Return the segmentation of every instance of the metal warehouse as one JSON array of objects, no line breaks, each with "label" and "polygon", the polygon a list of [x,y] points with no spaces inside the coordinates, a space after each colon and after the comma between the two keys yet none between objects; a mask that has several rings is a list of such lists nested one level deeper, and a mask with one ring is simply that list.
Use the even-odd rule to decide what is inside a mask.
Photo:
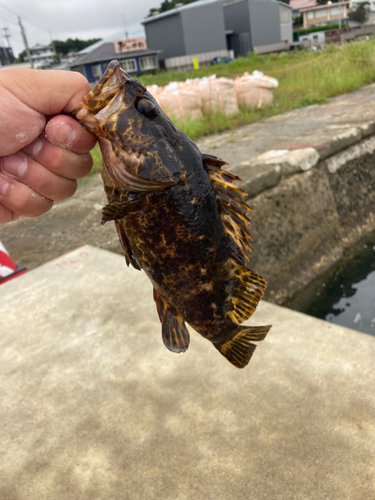
[{"label": "metal warehouse", "polygon": [[196,57],[201,62],[208,62],[218,56],[246,56],[249,51],[266,52],[268,47],[271,50],[279,50],[287,43],[291,43],[293,39],[292,32],[292,9],[288,5],[276,0],[237,0],[233,1],[219,0],[200,0],[144,19],[142,23],[145,28],[148,48],[161,51],[159,58],[161,67],[171,68],[176,67],[184,68],[187,62],[191,65],[192,58]]}]

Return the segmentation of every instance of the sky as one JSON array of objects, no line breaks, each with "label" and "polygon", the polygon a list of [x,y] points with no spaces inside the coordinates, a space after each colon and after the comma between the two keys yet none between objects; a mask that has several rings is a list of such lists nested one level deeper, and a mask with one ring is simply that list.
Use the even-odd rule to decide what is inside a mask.
[{"label": "sky", "polygon": [[140,23],[152,7],[158,7],[163,0],[0,0],[0,44],[6,47],[6,41],[4,37],[4,28],[8,28],[9,42],[16,57],[24,48],[21,32],[18,23],[17,16],[20,16],[25,30],[28,44],[30,48],[37,43],[48,44],[54,39],[65,40],[69,38],[89,39],[94,38],[105,38],[112,35],[116,32],[123,30],[125,39],[125,29],[128,33],[129,38],[144,36],[144,29]]}]

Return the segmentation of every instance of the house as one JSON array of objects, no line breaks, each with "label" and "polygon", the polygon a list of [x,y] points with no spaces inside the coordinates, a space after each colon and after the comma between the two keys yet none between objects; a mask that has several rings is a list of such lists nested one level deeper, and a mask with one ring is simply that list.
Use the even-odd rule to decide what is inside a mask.
[{"label": "house", "polygon": [[161,66],[170,69],[193,67],[193,58],[197,58],[201,64],[210,63],[216,57],[222,56],[227,57],[231,55],[227,48],[222,0],[200,0],[186,5],[182,5],[168,11],[145,18],[142,22],[145,29],[148,47],[161,51],[160,58]]},{"label": "house", "polygon": [[144,38],[121,39],[111,42],[97,43],[93,44],[93,50],[87,50],[71,63],[70,70],[81,72],[91,84],[98,81],[104,72],[111,60],[117,59],[121,67],[128,73],[132,75],[136,75],[140,72],[145,72],[159,68],[158,55],[158,50],[148,49]]},{"label": "house", "polygon": [[29,49],[32,62],[33,62],[34,68],[39,69],[46,68],[53,65],[55,61],[54,57],[55,53],[54,47],[51,45],[45,45],[37,44]]},{"label": "house", "polygon": [[316,0],[289,0],[289,4],[292,8],[292,15],[293,19],[298,16],[300,15],[300,9],[308,7],[313,7],[319,4],[317,2]]},{"label": "house", "polygon": [[307,28],[314,25],[319,25],[328,24],[339,20],[343,20],[347,19],[347,9],[350,2],[348,1],[333,3],[330,0],[327,4],[323,5],[317,5],[309,7],[305,7],[298,9],[303,16],[303,28]]}]

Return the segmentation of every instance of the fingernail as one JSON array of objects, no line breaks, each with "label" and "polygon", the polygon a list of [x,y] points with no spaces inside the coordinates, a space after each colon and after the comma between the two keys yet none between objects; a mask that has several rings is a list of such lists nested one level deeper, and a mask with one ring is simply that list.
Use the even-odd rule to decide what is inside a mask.
[{"label": "fingernail", "polygon": [[0,195],[5,195],[9,187],[9,183],[5,178],[0,176]]},{"label": "fingernail", "polygon": [[23,151],[27,154],[32,157],[35,157],[43,147],[44,143],[42,139],[37,139],[27,146],[23,148]]},{"label": "fingernail", "polygon": [[75,140],[76,136],[76,132],[70,125],[63,123],[55,130],[53,137],[54,142],[59,144],[62,146],[68,146]]},{"label": "fingernail", "polygon": [[26,173],[28,166],[26,158],[17,154],[12,155],[3,158],[3,170],[17,177],[22,177]]}]

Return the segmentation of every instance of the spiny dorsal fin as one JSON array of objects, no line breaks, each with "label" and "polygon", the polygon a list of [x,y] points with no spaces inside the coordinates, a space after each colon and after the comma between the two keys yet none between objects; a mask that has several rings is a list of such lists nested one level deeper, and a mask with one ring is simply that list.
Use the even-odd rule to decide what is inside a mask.
[{"label": "spiny dorsal fin", "polygon": [[260,341],[264,339],[271,327],[270,325],[266,326],[255,327],[251,326],[238,326],[234,333],[233,337],[227,342],[220,344],[213,344],[218,351],[231,363],[238,368],[244,368],[249,362],[256,347],[251,341]]},{"label": "spiny dorsal fin", "polygon": [[186,326],[183,320],[172,308],[158,291],[154,289],[154,298],[161,323],[162,323],[162,336],[164,345],[171,351],[179,353],[181,352],[185,352],[188,348],[190,340],[190,336]]},{"label": "spiny dorsal fin", "polygon": [[220,169],[222,165],[227,165],[227,163],[211,155],[202,155],[203,162],[220,207],[221,217],[233,258],[244,267],[249,260],[249,253],[251,252],[250,243],[252,239],[246,227],[252,225],[245,214],[253,210],[242,200],[247,196],[247,193],[232,183],[242,180],[233,174]]}]

